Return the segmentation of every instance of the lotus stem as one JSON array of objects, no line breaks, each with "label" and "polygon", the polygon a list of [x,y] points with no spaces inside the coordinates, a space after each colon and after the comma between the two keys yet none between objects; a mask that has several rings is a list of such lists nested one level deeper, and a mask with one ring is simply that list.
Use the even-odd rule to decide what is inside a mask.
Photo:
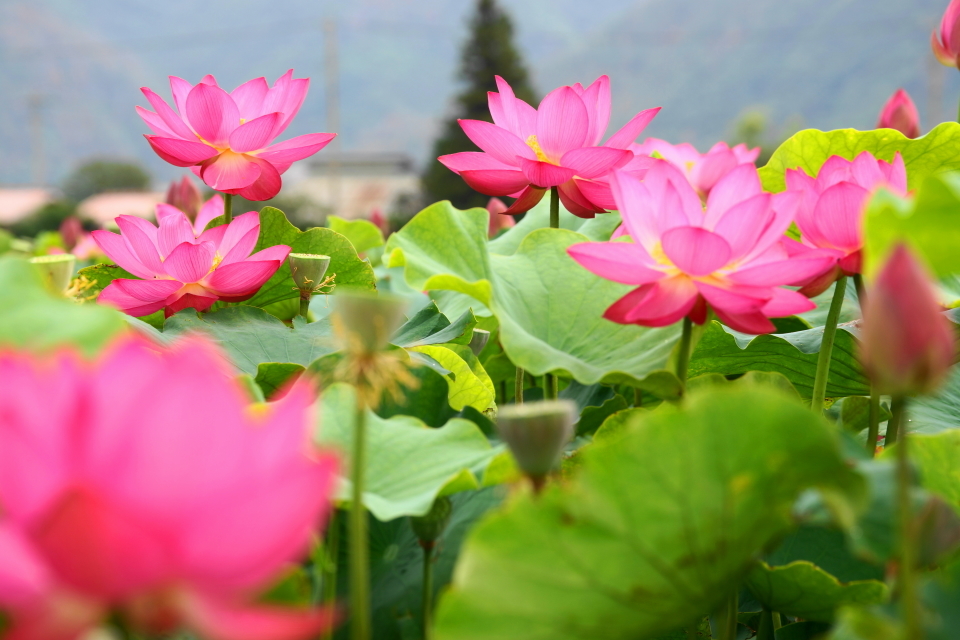
[{"label": "lotus stem", "polygon": [[559,196],[558,187],[551,187],[550,204],[550,228],[559,228],[559,222],[560,218],[559,213]]},{"label": "lotus stem", "polygon": [[299,301],[299,314],[303,317],[305,321],[308,320],[309,307],[310,303],[310,298],[308,297],[304,298],[301,294]]},{"label": "lotus stem", "polygon": [[370,640],[371,634],[367,516],[363,498],[365,473],[366,441],[366,409],[365,404],[359,397],[357,403],[351,470],[352,494],[350,513],[350,578],[351,640]]},{"label": "lotus stem", "polygon": [[[891,417],[887,424],[887,431],[884,444],[884,449],[895,444],[906,431],[902,424],[905,406],[905,399],[901,397],[894,397],[891,402]],[[904,433],[900,434],[901,428]]]},{"label": "lotus stem", "polygon": [[519,404],[523,404],[523,394],[525,373],[522,367],[516,367],[515,388],[515,403]]},{"label": "lotus stem", "polygon": [[638,408],[642,406],[642,390],[638,387],[634,387],[634,402],[633,404],[634,408]]},{"label": "lotus stem", "polygon": [[223,194],[224,200],[224,214],[227,225],[233,220],[232,212],[232,203],[233,195],[231,194],[225,193]]},{"label": "lotus stem", "polygon": [[866,445],[867,450],[871,457],[875,456],[879,434],[880,410],[880,396],[875,387],[871,387],[871,391],[869,409],[869,421]]},{"label": "lotus stem", "polygon": [[735,589],[732,594],[727,597],[716,617],[718,622],[719,640],[736,640],[737,634],[737,617],[739,606],[738,598],[739,594]]},{"label": "lotus stem", "polygon": [[433,545],[423,546],[423,564],[422,587],[422,618],[423,636],[424,640],[431,640],[432,635],[431,630],[433,587]]},{"label": "lotus stem", "polygon": [[811,409],[820,415],[823,411],[826,389],[839,317],[845,295],[847,276],[841,276],[836,282],[833,296],[827,317],[820,349],[811,402]]},{"label": "lotus stem", "polygon": [[545,399],[552,400],[557,399],[558,395],[558,378],[550,373],[544,375],[544,395]]},{"label": "lotus stem", "polygon": [[676,374],[685,390],[688,369],[691,352],[692,332],[692,322],[688,316],[683,319],[682,331],[677,359]]},{"label": "lotus stem", "polygon": [[[904,636],[905,640],[920,640],[921,634],[920,613],[915,571],[917,532],[913,516],[910,496],[911,490],[911,472],[908,458],[907,435],[905,428],[899,438],[896,449],[897,496],[900,536],[900,550],[898,586],[902,617],[906,632]],[[898,425],[902,417],[905,401],[904,397],[894,397],[892,406],[894,415]]]},{"label": "lotus stem", "polygon": [[[337,509],[333,508],[327,527],[327,533],[323,551],[326,559],[322,574],[322,591],[320,595],[320,602],[323,607],[330,608],[335,604],[337,597],[337,581],[339,554],[340,522]],[[321,640],[329,640],[333,638],[334,629],[330,627],[321,634]]]},{"label": "lotus stem", "polygon": [[756,640],[775,640],[775,634],[776,628],[774,625],[774,612],[764,608],[761,612],[759,627],[757,630]]}]

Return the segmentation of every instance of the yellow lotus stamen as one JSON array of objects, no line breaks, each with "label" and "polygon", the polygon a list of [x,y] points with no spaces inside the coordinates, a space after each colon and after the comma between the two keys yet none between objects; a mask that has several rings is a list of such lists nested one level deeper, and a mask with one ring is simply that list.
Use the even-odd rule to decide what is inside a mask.
[{"label": "yellow lotus stamen", "polygon": [[535,153],[539,161],[546,162],[553,164],[557,164],[550,161],[542,150],[537,139],[537,135],[531,135],[527,138],[526,143]]}]

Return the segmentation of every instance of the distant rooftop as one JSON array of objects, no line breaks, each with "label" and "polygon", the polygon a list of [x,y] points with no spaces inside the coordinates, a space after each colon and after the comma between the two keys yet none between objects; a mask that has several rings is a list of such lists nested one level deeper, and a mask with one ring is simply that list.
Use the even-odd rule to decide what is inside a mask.
[{"label": "distant rooftop", "polygon": [[52,190],[38,187],[11,187],[9,188],[0,188],[0,224],[12,224],[28,216],[55,198]]},{"label": "distant rooftop", "polygon": [[157,192],[110,192],[92,196],[81,202],[78,206],[78,213],[80,217],[92,220],[101,225],[111,224],[119,215],[132,215],[144,218],[151,218],[155,213],[156,204],[164,201],[165,194]]},{"label": "distant rooftop", "polygon": [[413,159],[407,154],[400,152],[377,153],[373,152],[345,152],[335,155],[329,152],[316,154],[308,163],[310,173],[314,175],[331,175],[339,168],[340,176],[387,176],[410,175],[415,173],[415,165]]}]

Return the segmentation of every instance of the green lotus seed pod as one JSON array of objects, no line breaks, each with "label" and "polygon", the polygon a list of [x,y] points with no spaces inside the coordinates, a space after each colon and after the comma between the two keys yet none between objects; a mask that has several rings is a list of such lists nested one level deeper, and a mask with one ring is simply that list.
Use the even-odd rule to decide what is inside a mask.
[{"label": "green lotus seed pod", "polygon": [[472,337],[469,346],[474,355],[479,356],[480,353],[484,348],[488,342],[490,337],[490,332],[482,329],[474,329]]},{"label": "green lotus seed pod", "polygon": [[410,524],[415,534],[423,546],[431,546],[442,535],[448,524],[453,510],[452,503],[449,498],[444,496],[436,499],[428,513],[422,516],[410,516]]},{"label": "green lotus seed pod", "polygon": [[407,306],[407,300],[398,296],[355,291],[339,291],[335,297],[335,309],[339,322],[339,330],[350,343],[357,342],[365,350],[369,352],[381,351],[388,346],[390,337],[404,321],[404,312]]},{"label": "green lotus seed pod", "polygon": [[31,258],[30,261],[40,273],[45,285],[52,294],[62,295],[69,285],[74,275],[76,260],[72,254],[56,254]]},{"label": "green lotus seed pod", "polygon": [[311,292],[322,282],[330,263],[331,258],[325,255],[313,254],[291,253],[288,257],[288,262],[294,282],[301,292]]},{"label": "green lotus seed pod", "polygon": [[557,466],[564,448],[573,435],[577,409],[575,403],[568,400],[551,400],[547,401],[507,405],[500,408],[496,423],[498,432],[503,440],[508,444],[521,470],[537,484],[551,471]]}]

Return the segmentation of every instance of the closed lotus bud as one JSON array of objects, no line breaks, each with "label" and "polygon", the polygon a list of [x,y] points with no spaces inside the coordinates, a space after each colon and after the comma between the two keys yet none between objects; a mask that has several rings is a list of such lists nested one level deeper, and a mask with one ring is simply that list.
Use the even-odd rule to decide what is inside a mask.
[{"label": "closed lotus bud", "polygon": [[931,42],[934,54],[941,63],[947,66],[960,67],[960,0],[951,0],[942,18],[939,30],[933,32]]},{"label": "closed lotus bud", "polygon": [[187,176],[183,176],[180,181],[172,181],[166,195],[166,203],[175,207],[186,214],[191,223],[195,221],[198,213],[203,203],[202,195],[199,189],[193,181]]},{"label": "closed lotus bud", "polygon": [[507,211],[508,207],[503,201],[496,197],[491,197],[486,206],[486,208],[489,213],[489,217],[488,238],[495,238],[501,230],[515,226],[516,222],[512,215],[503,215],[503,212]]},{"label": "closed lotus bud", "polygon": [[490,332],[482,329],[474,329],[472,337],[469,346],[474,355],[479,356],[480,353],[488,343],[490,336]]},{"label": "closed lotus bud", "polygon": [[336,306],[335,311],[338,321],[338,330],[351,346],[355,344],[368,352],[380,351],[387,347],[390,338],[404,321],[404,312],[407,306],[407,300],[398,296],[355,291],[338,291],[335,298]]},{"label": "closed lotus bud", "polygon": [[920,136],[920,129],[919,114],[914,102],[906,91],[902,89],[898,89],[884,106],[879,117],[877,128],[887,128],[899,131],[908,138],[914,139]]},{"label": "closed lotus bud", "polygon": [[70,284],[74,274],[76,259],[72,254],[56,254],[31,258],[30,261],[41,275],[44,284],[51,293],[62,295]]},{"label": "closed lotus bud", "polygon": [[72,251],[79,241],[84,235],[84,230],[79,218],[75,216],[69,216],[60,223],[59,231],[61,238],[67,251]]},{"label": "closed lotus bud", "polygon": [[863,309],[862,338],[862,361],[878,392],[895,396],[930,394],[940,385],[953,361],[955,353],[955,341],[951,323],[943,314],[930,279],[924,268],[903,244],[899,244],[895,249],[877,277],[875,283],[866,291],[866,302]]},{"label": "closed lotus bud", "polygon": [[453,508],[452,503],[448,497],[439,497],[434,502],[429,512],[422,516],[410,516],[410,525],[423,548],[432,548],[437,540],[444,532],[449,522]]},{"label": "closed lotus bud", "polygon": [[522,471],[533,481],[535,488],[540,489],[545,478],[558,464],[565,446],[573,436],[577,411],[574,403],[568,400],[550,400],[546,401],[508,405],[501,408],[496,422],[497,430],[501,437],[508,445]]},{"label": "closed lotus bud", "polygon": [[293,280],[303,296],[309,296],[323,280],[331,260],[329,256],[317,254],[290,253],[288,257],[288,262]]}]

